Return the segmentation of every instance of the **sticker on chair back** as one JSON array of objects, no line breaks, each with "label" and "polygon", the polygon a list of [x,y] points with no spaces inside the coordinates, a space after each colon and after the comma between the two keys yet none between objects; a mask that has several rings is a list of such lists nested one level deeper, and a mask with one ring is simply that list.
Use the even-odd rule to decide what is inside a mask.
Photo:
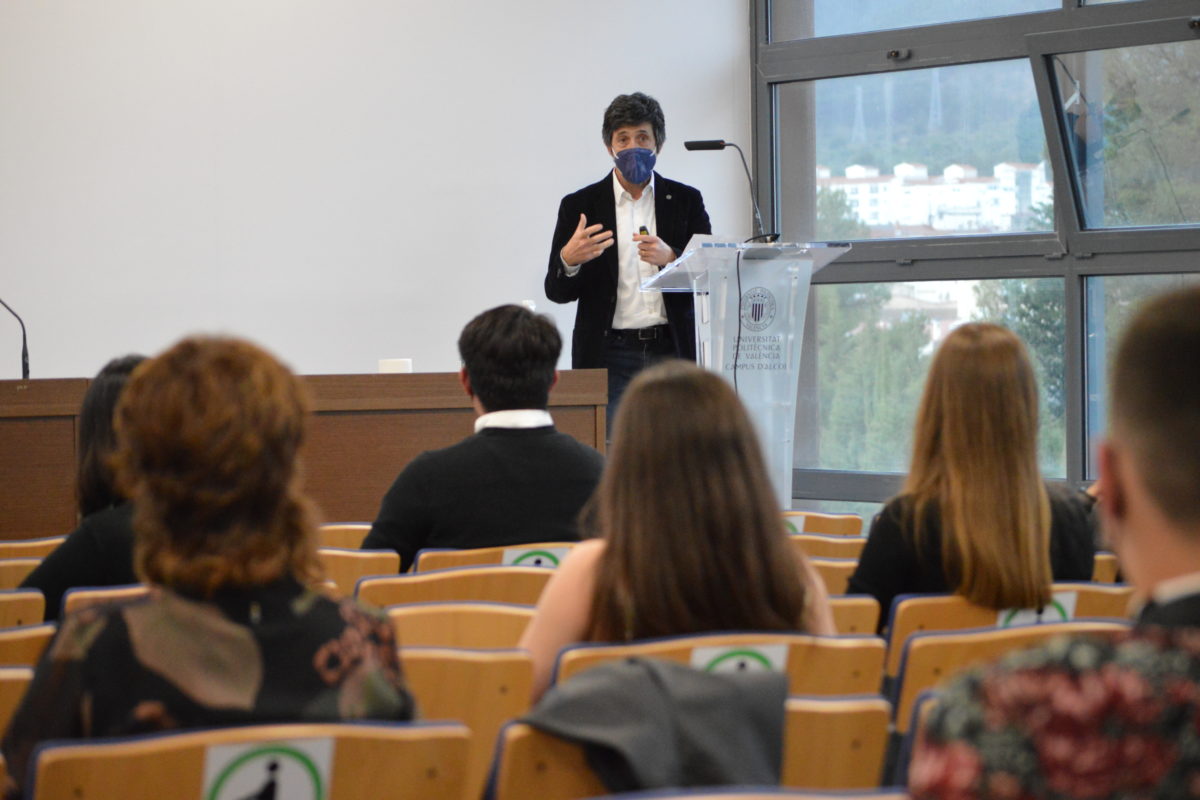
[{"label": "sticker on chair back", "polygon": [[562,559],[569,553],[571,548],[563,547],[534,548],[528,547],[513,547],[504,549],[501,564],[515,566],[528,566],[554,568],[558,567]]},{"label": "sticker on chair back", "polygon": [[692,650],[690,664],[694,668],[709,672],[780,672],[786,669],[788,654],[787,644],[756,644],[748,645],[697,647]]},{"label": "sticker on chair back", "polygon": [[790,517],[784,516],[783,520],[789,534],[796,534],[804,532],[797,527]]},{"label": "sticker on chair back", "polygon": [[996,626],[1004,628],[1023,625],[1067,622],[1074,618],[1078,593],[1073,591],[1053,592],[1051,602],[1041,609],[1006,609],[999,612],[997,618]]},{"label": "sticker on chair back", "polygon": [[229,745],[215,745],[207,748],[205,756],[203,800],[323,800],[328,800],[334,741],[330,738],[317,738]]}]

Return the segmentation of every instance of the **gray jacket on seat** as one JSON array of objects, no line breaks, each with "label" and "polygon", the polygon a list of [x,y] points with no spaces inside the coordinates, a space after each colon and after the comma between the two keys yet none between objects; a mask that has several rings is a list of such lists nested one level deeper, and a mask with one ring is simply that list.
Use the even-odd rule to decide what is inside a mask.
[{"label": "gray jacket on seat", "polygon": [[650,659],[632,658],[591,668],[552,688],[523,721],[545,732],[583,745],[589,765],[610,791],[693,786],[777,784],[780,780],[787,680],[783,673],[706,673],[678,663]]}]

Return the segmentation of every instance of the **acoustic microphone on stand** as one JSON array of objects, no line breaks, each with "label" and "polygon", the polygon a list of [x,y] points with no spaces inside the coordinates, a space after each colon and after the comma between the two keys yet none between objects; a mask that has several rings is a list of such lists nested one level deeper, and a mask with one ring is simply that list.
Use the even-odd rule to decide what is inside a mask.
[{"label": "acoustic microphone on stand", "polygon": [[26,331],[24,323],[20,316],[0,298],[0,305],[2,305],[17,319],[20,324],[22,332],[22,380],[28,381],[30,376],[29,365],[29,360],[27,344]]},{"label": "acoustic microphone on stand", "polygon": [[743,152],[737,144],[720,139],[714,140],[692,140],[684,142],[685,149],[690,151],[699,150],[722,150],[727,147],[731,147],[737,150],[741,159],[750,187],[750,192],[755,218],[757,234],[746,241],[751,242],[761,240],[769,243],[777,241],[779,237],[779,233],[766,233],[757,201],[754,181]]}]

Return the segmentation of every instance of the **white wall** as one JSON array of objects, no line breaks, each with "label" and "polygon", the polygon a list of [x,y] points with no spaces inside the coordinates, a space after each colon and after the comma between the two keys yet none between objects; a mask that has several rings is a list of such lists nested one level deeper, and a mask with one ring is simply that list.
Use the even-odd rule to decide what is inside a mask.
[{"label": "white wall", "polygon": [[[749,14],[747,0],[582,3],[542,0],[507,3],[376,0],[10,0],[0,3],[0,296],[26,318],[34,377],[88,376],[114,355],[130,351],[154,353],[189,331],[222,331],[255,338],[305,373],[372,372],[379,357],[413,357],[419,372],[457,369],[455,341],[463,323],[486,307],[529,298],[554,315],[567,342],[575,309],[546,301],[541,285],[560,196],[602,176],[610,166],[599,133],[603,107],[618,93],[641,90],[658,97],[666,110],[668,142],[659,160],[662,173],[701,188],[717,231],[749,235],[748,191],[735,151],[686,153],[683,139],[720,137],[750,145]],[[19,378],[19,327],[7,314],[0,315],[0,378]]]}]

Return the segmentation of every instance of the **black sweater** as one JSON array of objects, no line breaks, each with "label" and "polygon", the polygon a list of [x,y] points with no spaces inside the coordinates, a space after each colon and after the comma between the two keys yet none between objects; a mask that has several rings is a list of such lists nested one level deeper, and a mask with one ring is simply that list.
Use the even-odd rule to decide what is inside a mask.
[{"label": "black sweater", "polygon": [[403,470],[384,497],[378,516],[362,545],[363,549],[394,549],[401,555],[401,570],[407,570],[419,549],[432,547],[473,548],[550,541],[574,541],[580,538],[575,518],[598,484],[604,458],[596,451],[550,426],[536,428],[487,428],[448,448],[422,453]]}]

